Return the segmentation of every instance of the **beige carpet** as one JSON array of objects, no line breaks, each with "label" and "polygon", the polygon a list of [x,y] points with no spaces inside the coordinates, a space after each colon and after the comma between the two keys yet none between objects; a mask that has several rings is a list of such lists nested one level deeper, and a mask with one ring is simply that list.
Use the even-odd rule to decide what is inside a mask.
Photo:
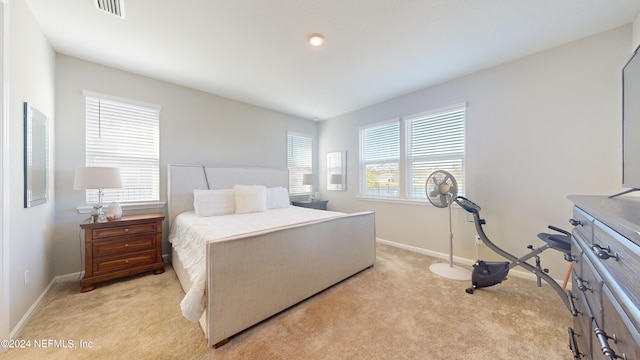
[{"label": "beige carpet", "polygon": [[[379,244],[376,266],[361,273],[233,337],[228,344],[218,349],[207,348],[201,329],[181,316],[179,302],[184,294],[171,267],[162,275],[142,275],[100,285],[92,292],[80,294],[78,283],[56,284],[23,330],[20,339],[31,340],[31,348],[9,350],[0,359],[305,359],[570,359],[567,329],[571,322],[571,316],[556,293],[547,286],[538,288],[534,282],[513,277],[499,286],[477,290],[472,296],[464,292],[469,283],[445,279],[431,273],[428,269],[430,264],[441,260]],[[49,348],[34,348],[36,339],[45,341]],[[92,347],[81,348],[81,342],[91,342]],[[59,348],[71,343],[75,348]]]}]

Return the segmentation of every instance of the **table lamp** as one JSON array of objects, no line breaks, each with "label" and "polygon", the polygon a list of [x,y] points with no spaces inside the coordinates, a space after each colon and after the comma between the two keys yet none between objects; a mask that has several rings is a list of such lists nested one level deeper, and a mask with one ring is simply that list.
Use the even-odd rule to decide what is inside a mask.
[{"label": "table lamp", "polygon": [[91,222],[104,221],[104,215],[102,209],[102,205],[103,189],[108,188],[122,188],[122,181],[119,168],[111,167],[81,167],[76,169],[73,189],[76,190],[98,189],[98,203],[94,205],[91,214]]},{"label": "table lamp", "polygon": [[303,185],[311,185],[311,192],[310,201],[314,201],[315,195],[314,197],[313,184],[313,174],[309,173],[305,174],[303,174]]}]

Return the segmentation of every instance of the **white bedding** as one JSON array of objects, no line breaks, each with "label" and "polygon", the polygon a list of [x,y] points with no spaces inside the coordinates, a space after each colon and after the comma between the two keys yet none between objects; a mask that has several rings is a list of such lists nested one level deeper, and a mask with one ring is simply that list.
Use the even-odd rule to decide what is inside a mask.
[{"label": "white bedding", "polygon": [[346,215],[342,213],[329,211],[322,211],[293,206],[269,210],[264,212],[203,217],[199,216],[193,211],[184,212],[177,216],[173,222],[169,237],[169,241],[178,254],[193,284],[181,303],[182,314],[188,319],[197,323],[205,308],[205,298],[204,294],[206,279],[206,246],[208,242],[222,241],[240,235],[284,228],[299,224],[310,223]]}]

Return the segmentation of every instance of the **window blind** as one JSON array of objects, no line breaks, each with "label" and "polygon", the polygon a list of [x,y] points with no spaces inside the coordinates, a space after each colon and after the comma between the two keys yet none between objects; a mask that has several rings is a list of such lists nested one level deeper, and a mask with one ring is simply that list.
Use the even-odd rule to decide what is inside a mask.
[{"label": "window blind", "polygon": [[[159,107],[141,105],[134,102],[121,101],[86,94],[86,166],[97,166],[116,167],[120,168],[123,185],[122,189],[104,189],[103,203],[116,202],[130,202],[159,201],[159,115],[160,111]],[[98,202],[98,195],[97,190],[86,190],[86,204],[93,204]]]},{"label": "window blind", "polygon": [[465,106],[422,115],[406,119],[406,139],[407,147],[406,158],[407,186],[408,198],[426,198],[424,187],[428,176],[434,171],[440,169],[450,172],[455,178],[458,184],[458,191],[459,195],[464,195],[464,173],[465,141]]},{"label": "window blind", "polygon": [[400,123],[398,119],[393,121],[383,123],[360,129],[360,172],[361,176],[360,183],[361,195],[370,196],[397,197],[400,195],[399,190],[400,133]]},{"label": "window blind", "polygon": [[360,128],[360,195],[364,196],[409,199],[426,199],[424,187],[428,177],[434,170],[446,170],[454,176],[458,184],[458,193],[464,196],[465,184],[464,176],[466,116],[466,104],[463,103]]},{"label": "window blind", "polygon": [[313,140],[311,136],[307,135],[288,132],[287,137],[287,159],[289,174],[289,193],[292,195],[303,195],[312,193],[312,186],[303,184],[303,174],[313,174],[312,160],[313,148]]}]

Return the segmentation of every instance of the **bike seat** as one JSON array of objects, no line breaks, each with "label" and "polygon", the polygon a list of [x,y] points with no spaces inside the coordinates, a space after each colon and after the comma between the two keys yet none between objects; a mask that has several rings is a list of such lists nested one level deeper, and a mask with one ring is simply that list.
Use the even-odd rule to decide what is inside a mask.
[{"label": "bike seat", "polygon": [[555,249],[566,253],[570,253],[571,249],[571,244],[570,239],[572,238],[568,235],[562,234],[558,234],[538,233],[538,237],[545,242]]}]

